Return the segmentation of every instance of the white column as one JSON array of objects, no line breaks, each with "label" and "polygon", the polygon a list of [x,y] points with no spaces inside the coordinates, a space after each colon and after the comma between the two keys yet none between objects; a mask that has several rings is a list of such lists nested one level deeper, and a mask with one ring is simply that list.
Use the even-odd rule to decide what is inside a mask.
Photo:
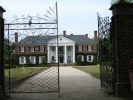
[{"label": "white column", "polygon": [[56,45],[56,63],[58,63],[58,47]]},{"label": "white column", "polygon": [[64,63],[67,63],[67,52],[66,45],[64,46],[65,50],[65,58],[64,56],[65,60],[64,58]]},{"label": "white column", "polygon": [[49,60],[50,56],[49,58],[50,55],[50,53],[49,49],[50,51],[49,47],[50,48],[47,44],[47,58],[49,64],[50,62],[50,58]]},{"label": "white column", "polygon": [[73,63],[75,63],[75,43],[73,46]]}]

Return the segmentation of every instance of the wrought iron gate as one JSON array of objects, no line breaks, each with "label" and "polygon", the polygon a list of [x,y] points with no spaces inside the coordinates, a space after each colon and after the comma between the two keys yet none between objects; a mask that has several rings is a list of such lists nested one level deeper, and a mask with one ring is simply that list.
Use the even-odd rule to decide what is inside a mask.
[{"label": "wrought iron gate", "polygon": [[101,87],[106,89],[108,93],[109,92],[112,92],[110,93],[114,92],[114,87],[115,89],[114,83],[115,79],[114,81],[114,71],[115,71],[112,65],[112,52],[111,37],[111,24],[110,19],[109,17],[101,18],[98,14],[98,29],[99,37],[98,35],[99,41],[99,45],[98,50],[99,48],[98,52],[99,50],[98,54],[99,53],[98,55],[100,67],[100,75],[101,83]]},{"label": "wrought iron gate", "polygon": [[60,91],[59,80],[59,64],[58,62],[53,66],[52,62],[48,64],[47,61],[47,55],[48,57],[47,50],[47,42],[52,39],[57,37],[57,42],[56,44],[58,48],[58,19],[57,2],[55,6],[55,7],[51,8],[50,6],[49,9],[45,15],[29,16],[22,16],[21,18],[15,17],[15,20],[10,23],[5,23],[5,39],[4,43],[5,47],[5,52],[4,50],[5,56],[4,58],[5,62],[5,73],[6,79],[5,77],[6,92],[11,93],[31,93],[52,92],[58,92]]}]

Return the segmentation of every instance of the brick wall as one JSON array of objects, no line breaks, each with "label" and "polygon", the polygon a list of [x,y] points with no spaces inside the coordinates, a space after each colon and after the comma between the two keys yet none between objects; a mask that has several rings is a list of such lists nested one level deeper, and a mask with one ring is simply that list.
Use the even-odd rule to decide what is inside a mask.
[{"label": "brick wall", "polygon": [[[37,46],[33,46],[34,47],[34,52],[31,52],[29,48],[31,47],[28,45],[27,44],[23,45],[24,46],[24,52],[21,52],[20,49],[21,46],[18,47],[16,46],[15,48],[18,48],[16,49],[18,52],[15,52],[16,54],[23,54],[24,55],[24,54],[27,55],[27,54],[47,54],[47,46],[45,44],[44,47],[45,49],[44,52],[40,52],[40,50],[39,51],[35,51],[35,49],[36,47],[41,47],[37,45]],[[17,50],[18,49],[18,50]]]},{"label": "brick wall", "polygon": [[4,19],[0,17],[0,99],[4,99],[1,97],[5,96],[5,91],[4,78]]},{"label": "brick wall", "polygon": [[115,87],[117,96],[118,95],[124,95],[130,92],[130,82],[128,72],[129,63],[128,63],[133,57],[133,11],[132,9],[133,5],[121,3],[119,3],[112,8],[111,8],[113,11],[112,24],[111,35],[112,43],[113,49],[112,47],[113,55],[113,67],[115,70],[115,82],[116,87]]},{"label": "brick wall", "polygon": [[77,50],[76,48],[76,53],[97,53],[97,44],[93,44],[89,45],[92,46],[92,50],[90,51],[88,51],[88,45],[82,45],[82,51],[79,51],[78,46],[76,46]]}]

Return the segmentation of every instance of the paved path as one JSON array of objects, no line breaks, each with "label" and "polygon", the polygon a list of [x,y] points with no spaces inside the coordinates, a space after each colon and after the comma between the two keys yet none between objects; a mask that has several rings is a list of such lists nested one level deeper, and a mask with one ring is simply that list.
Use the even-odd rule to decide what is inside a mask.
[{"label": "paved path", "polygon": [[116,96],[111,96],[107,95],[100,90],[100,81],[97,79],[77,69],[70,67],[60,67],[60,83],[61,89],[60,98],[58,98],[58,93],[45,93],[35,94],[37,93],[29,94],[12,94],[12,98],[9,100],[123,100],[125,99],[114,97]]},{"label": "paved path", "polygon": [[11,90],[13,92],[18,92],[16,93],[21,92],[28,92],[26,93],[33,92],[37,92],[41,93],[39,92],[43,93],[49,91],[49,92],[54,91],[58,91],[58,67],[52,67],[32,77],[25,81],[19,86]]}]

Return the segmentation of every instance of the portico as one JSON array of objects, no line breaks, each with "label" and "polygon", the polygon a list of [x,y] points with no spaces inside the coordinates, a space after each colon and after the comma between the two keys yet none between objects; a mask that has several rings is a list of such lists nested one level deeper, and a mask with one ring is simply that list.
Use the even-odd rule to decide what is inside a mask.
[{"label": "portico", "polygon": [[47,52],[48,56],[47,54],[48,59],[48,63],[56,63],[60,62],[58,63],[68,64],[75,63],[75,41],[73,41],[65,37],[61,36],[59,36],[58,41],[58,46],[57,43],[57,38],[54,39],[48,42],[47,49],[48,47],[47,51],[48,53]]}]

